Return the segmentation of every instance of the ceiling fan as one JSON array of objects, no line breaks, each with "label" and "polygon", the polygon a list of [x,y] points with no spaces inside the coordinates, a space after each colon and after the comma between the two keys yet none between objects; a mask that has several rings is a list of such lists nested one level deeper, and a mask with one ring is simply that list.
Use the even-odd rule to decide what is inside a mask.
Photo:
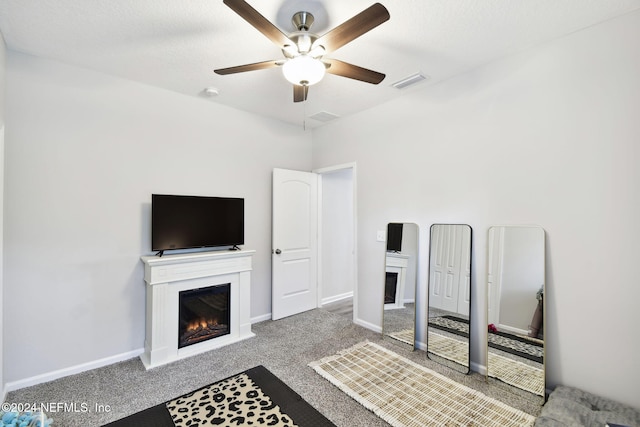
[{"label": "ceiling fan", "polygon": [[321,80],[325,72],[377,85],[385,78],[384,74],[335,59],[326,58],[323,56],[334,51],[390,19],[387,9],[378,2],[323,35],[319,37],[309,31],[314,19],[313,15],[304,11],[296,12],[291,21],[297,30],[287,35],[285,34],[244,0],[223,0],[224,3],[268,38],[281,49],[285,57],[284,59],[266,61],[214,70],[218,75],[224,75],[271,68],[282,66],[284,77],[293,84],[293,101],[297,102],[306,101],[309,87]]}]

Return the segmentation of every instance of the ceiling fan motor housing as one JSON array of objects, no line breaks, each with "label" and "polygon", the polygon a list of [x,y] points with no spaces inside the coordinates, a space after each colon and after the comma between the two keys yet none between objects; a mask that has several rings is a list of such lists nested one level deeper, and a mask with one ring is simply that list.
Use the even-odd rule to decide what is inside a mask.
[{"label": "ceiling fan motor housing", "polygon": [[[301,11],[293,15],[292,22],[296,30],[288,35],[289,39],[295,43],[295,46],[287,45],[283,46],[282,51],[287,58],[292,58],[301,54],[309,53],[313,44],[318,37],[317,35],[309,32],[310,29],[314,21],[313,15],[309,12]],[[316,57],[321,55],[313,55]]]},{"label": "ceiling fan motor housing", "polygon": [[300,11],[295,13],[292,18],[292,22],[295,28],[299,31],[309,31],[314,21],[314,17],[311,13],[304,11]]}]

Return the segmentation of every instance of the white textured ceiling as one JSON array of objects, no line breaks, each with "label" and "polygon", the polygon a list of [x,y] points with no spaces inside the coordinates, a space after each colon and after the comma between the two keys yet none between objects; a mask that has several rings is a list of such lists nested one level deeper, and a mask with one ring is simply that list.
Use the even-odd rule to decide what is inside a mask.
[{"label": "white textured ceiling", "polygon": [[[329,74],[310,90],[308,101],[293,104],[291,86],[283,77],[279,68],[222,76],[213,73],[212,69],[282,58],[281,50],[219,0],[0,0],[0,30],[9,49],[80,66],[192,96],[201,97],[203,102],[215,102],[287,122],[312,128],[323,123],[307,117],[323,111],[342,117],[364,110],[426,85],[431,85],[501,57],[593,25],[640,8],[640,0],[380,0],[390,12],[390,20],[327,56],[385,73],[387,77],[377,86]],[[286,33],[292,32],[291,15],[300,10],[309,11],[316,17],[311,31],[321,35],[373,4],[370,0],[339,1],[335,0],[247,0],[251,5]],[[417,72],[430,76],[429,80],[403,90],[392,88],[391,83]],[[207,87],[219,89],[218,97],[206,97],[202,91]]]}]

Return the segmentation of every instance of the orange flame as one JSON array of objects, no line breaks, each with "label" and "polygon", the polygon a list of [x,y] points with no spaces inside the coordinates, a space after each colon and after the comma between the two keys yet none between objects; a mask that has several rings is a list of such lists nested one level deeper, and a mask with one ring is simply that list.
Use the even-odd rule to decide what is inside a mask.
[{"label": "orange flame", "polygon": [[201,318],[193,321],[188,324],[186,330],[189,331],[194,331],[202,329],[206,329],[208,327],[213,326],[217,326],[219,321],[215,318],[205,319],[206,318]]}]

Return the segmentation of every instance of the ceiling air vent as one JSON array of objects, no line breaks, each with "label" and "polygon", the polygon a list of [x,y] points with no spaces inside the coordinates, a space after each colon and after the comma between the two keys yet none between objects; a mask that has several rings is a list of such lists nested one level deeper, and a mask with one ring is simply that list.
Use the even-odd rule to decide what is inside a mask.
[{"label": "ceiling air vent", "polygon": [[420,73],[416,73],[416,74],[411,75],[393,83],[394,84],[390,85],[398,89],[402,89],[409,86],[420,82],[427,79],[428,77]]},{"label": "ceiling air vent", "polygon": [[339,118],[339,116],[325,111],[322,111],[310,116],[308,116],[312,119],[323,122],[328,122],[337,118]]}]

